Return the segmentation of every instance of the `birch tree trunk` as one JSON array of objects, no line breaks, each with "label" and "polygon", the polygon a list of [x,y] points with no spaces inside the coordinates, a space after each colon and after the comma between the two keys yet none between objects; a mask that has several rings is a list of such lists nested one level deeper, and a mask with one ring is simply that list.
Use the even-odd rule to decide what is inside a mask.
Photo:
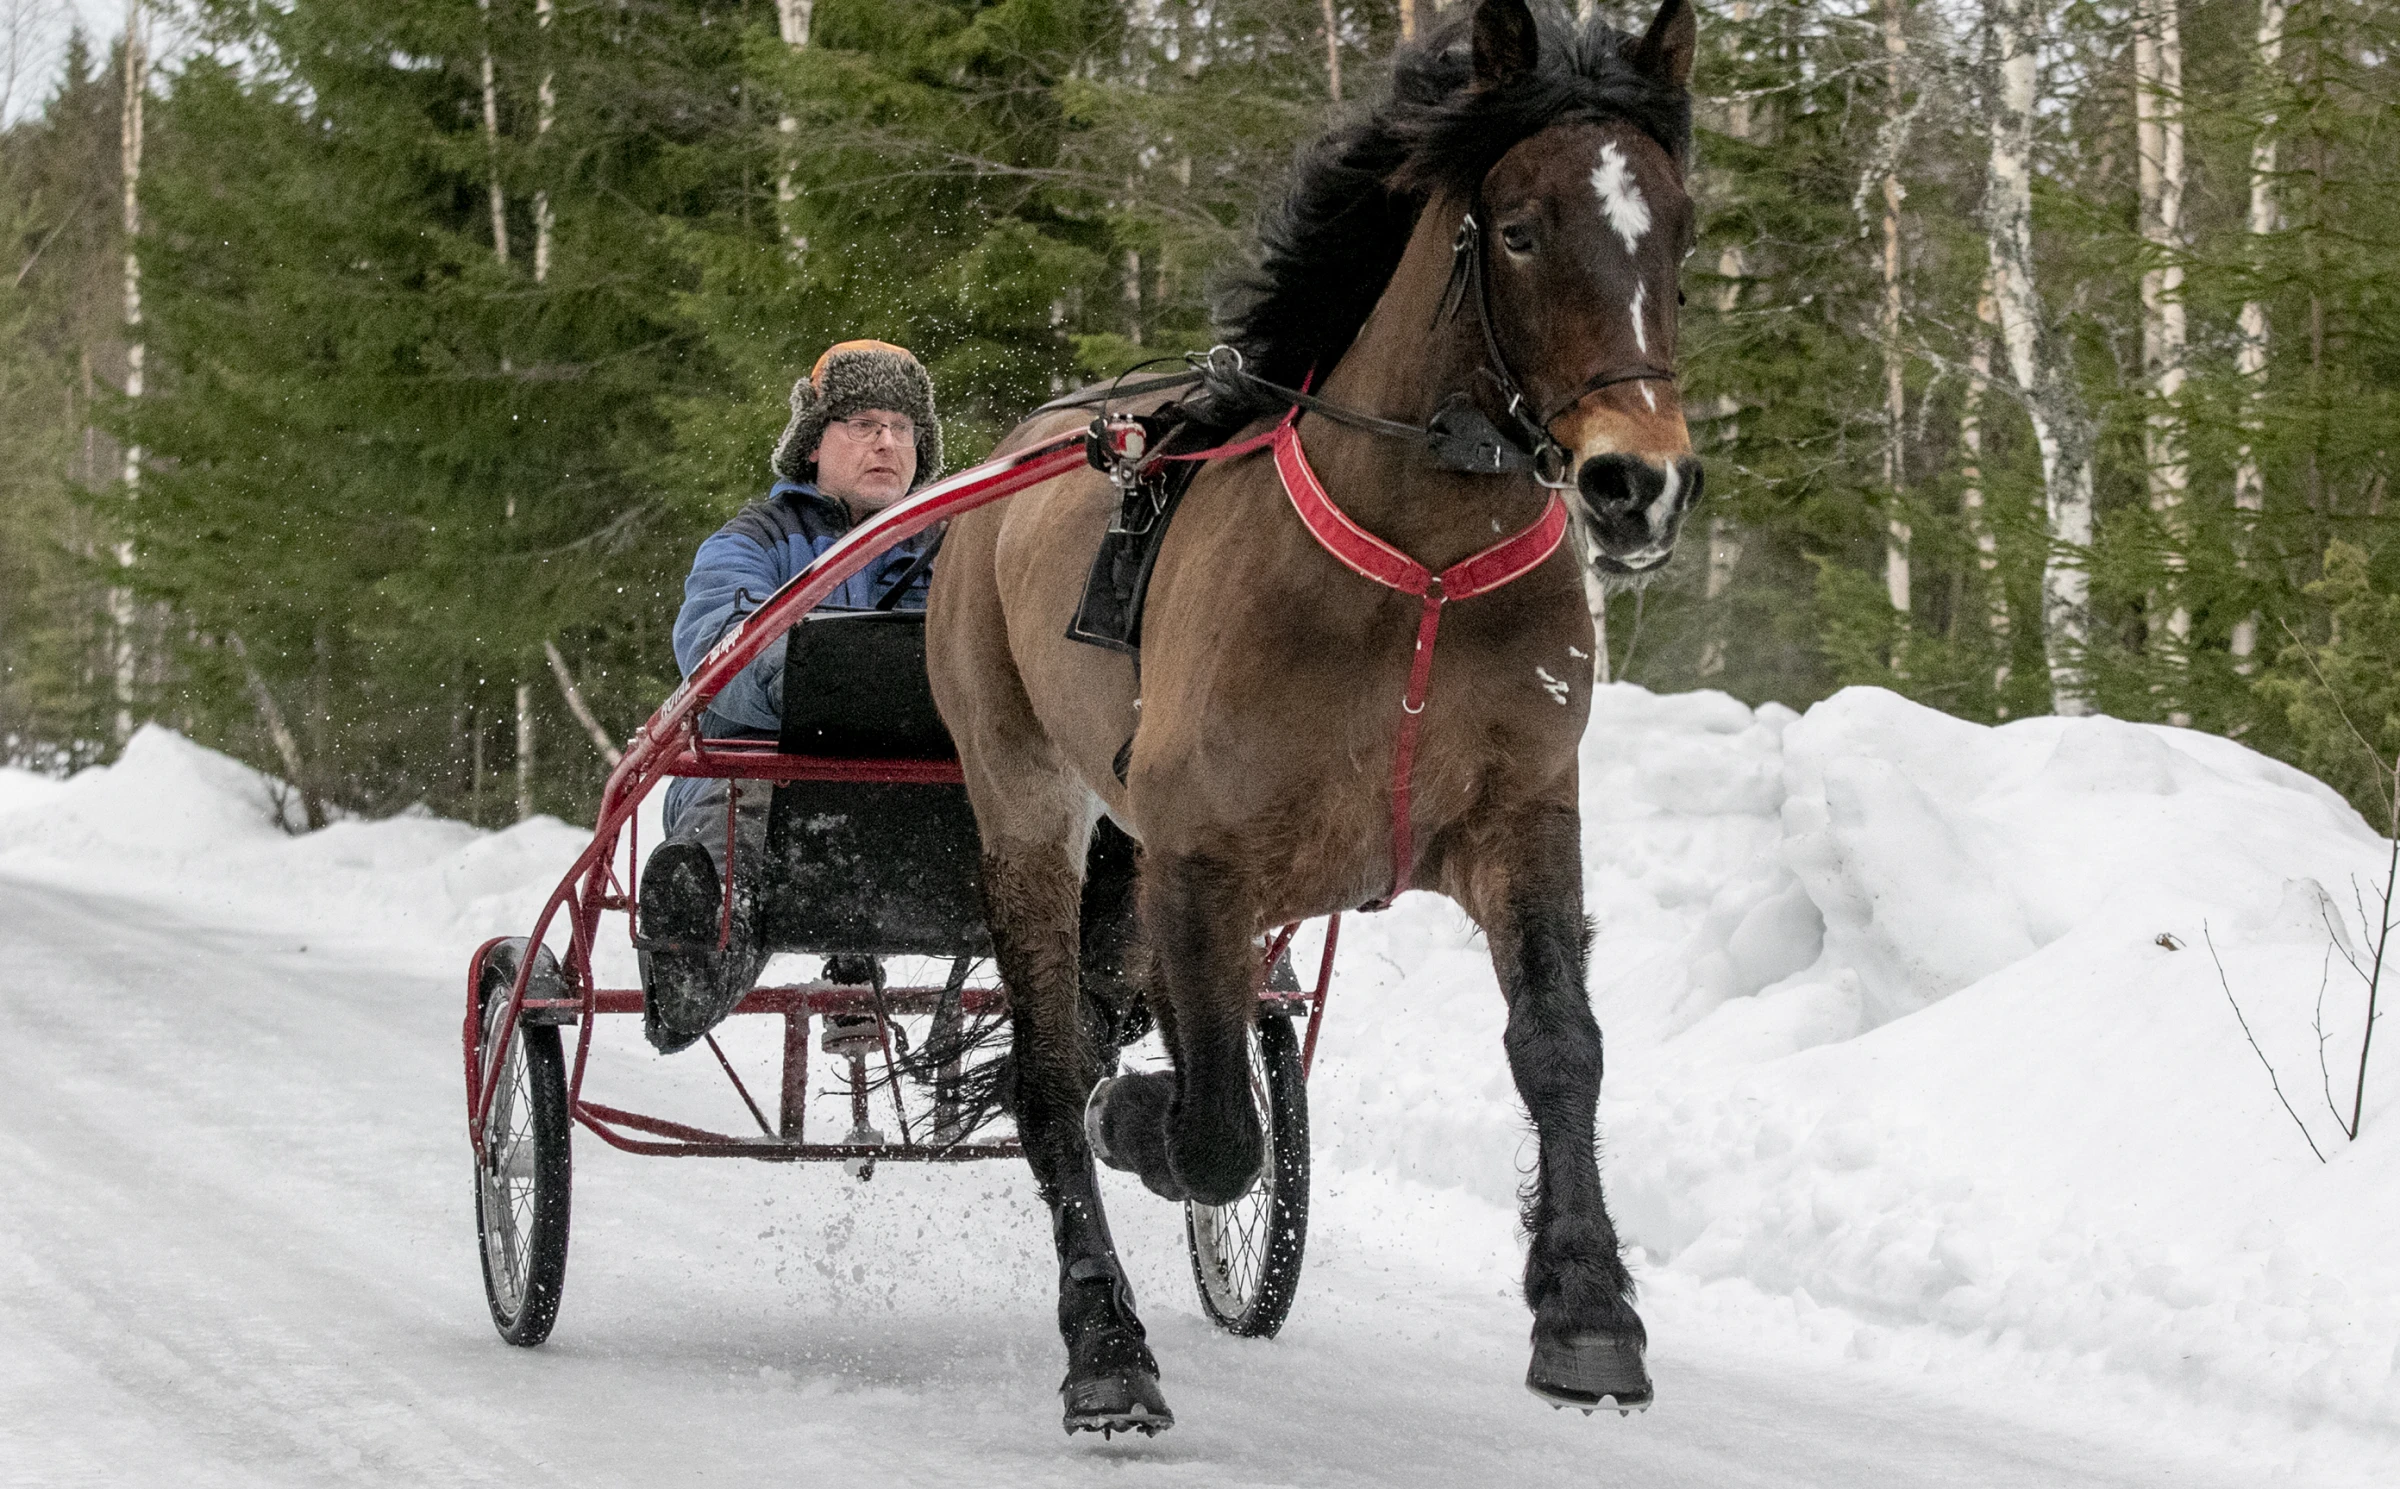
[{"label": "birch tree trunk", "polygon": [[[141,223],[139,190],[144,136],[144,105],[149,64],[145,0],[127,0],[123,53],[124,87],[120,116],[121,224],[124,239],[123,320],[127,342],[124,396],[137,401],[144,395],[146,350],[137,241]],[[112,586],[108,598],[112,635],[111,657],[115,703],[114,735],[120,745],[129,738],[133,727],[132,708],[137,670],[137,609],[130,585]],[[124,451],[122,474],[127,504],[138,500],[143,453],[139,444],[129,444]],[[129,536],[116,543],[113,554],[120,570],[132,568],[136,549]]]},{"label": "birch tree trunk", "polygon": [[[1988,272],[1978,298],[1976,327],[1969,354],[1969,379],[1962,399],[1959,440],[1964,457],[1962,467],[1962,513],[1977,554],[1977,565],[1984,590],[1985,620],[1999,655],[1992,678],[1995,695],[2003,695],[2011,673],[2009,650],[2011,632],[2005,587],[1998,571],[1997,540],[1986,509],[1982,467],[1983,451],[1982,408],[1992,373],[1992,333],[1997,314]],[[2006,718],[2009,706],[2000,700],[1996,716]]]},{"label": "birch tree trunk", "polygon": [[1337,17],[1335,0],[1319,0],[1326,46],[1329,93],[1332,102],[1339,104],[1343,98]]},{"label": "birch tree trunk", "polygon": [[[1697,666],[1698,675],[1711,678],[1724,672],[1729,648],[1731,618],[1719,601],[1730,589],[1743,550],[1741,529],[1721,513],[1710,517],[1704,597],[1708,602],[1705,634]],[[1746,251],[1739,241],[1728,241],[1721,249],[1716,267],[1720,282],[1714,302],[1718,315],[1730,316],[1739,308],[1743,282],[1749,271]],[[1756,121],[1751,98],[1739,93],[1726,101],[1725,130],[1730,138],[1746,143],[1752,139]],[[1722,406],[1708,411],[1721,439],[1738,438],[1738,406],[1726,398]],[[1735,0],[1729,15],[1736,24],[1747,23],[1754,15],[1753,0]],[[1604,645],[1597,663],[1605,669],[1608,661]],[[1696,412],[1687,408],[1687,422]]]},{"label": "birch tree trunk", "polygon": [[284,767],[290,786],[300,797],[306,829],[313,831],[325,825],[325,815],[320,797],[312,787],[297,738],[264,679],[249,656],[243,638],[237,633],[227,634],[228,647],[241,664],[252,701]]},{"label": "birch tree trunk", "polygon": [[[1887,432],[1883,463],[1888,506],[1885,576],[1887,598],[1898,619],[1891,664],[1896,675],[1905,676],[1906,629],[1912,609],[1910,551],[1913,534],[1903,506],[1905,410],[1905,367],[1900,345],[1901,295],[1900,206],[1905,194],[1897,169],[1898,140],[1896,128],[1888,144],[1893,157],[1883,177],[1883,299],[1881,313]],[[1884,0],[1882,20],[1889,108],[1896,124],[1902,108],[1906,47],[1901,0]]]},{"label": "birch tree trunk", "polygon": [[1713,516],[1709,523],[1704,597],[1712,613],[1712,620],[1697,666],[1698,675],[1709,677],[1722,673],[1726,663],[1729,627],[1724,612],[1723,597],[1730,591],[1742,552],[1741,534],[1731,521],[1722,516]]},{"label": "birch tree trunk", "polygon": [[2084,658],[2089,643],[2089,576],[2085,565],[2093,534],[2094,430],[2072,377],[2048,347],[2033,260],[2031,180],[2038,49],[2043,20],[2039,0],[1982,0],[1987,39],[1985,94],[1990,140],[1985,215],[2000,335],[2013,380],[2023,394],[2041,458],[2049,543],[2043,576],[2043,635],[2054,712],[2071,716],[2091,712]]},{"label": "birch tree trunk", "polygon": [[[2135,100],[2141,233],[2150,256],[2141,283],[2144,376],[2150,401],[2144,434],[2148,497],[2165,539],[2166,592],[2153,594],[2148,608],[2149,645],[2154,653],[2180,669],[2188,663],[2189,611],[2180,594],[2185,558],[2180,509],[2189,483],[2179,398],[2186,375],[2187,326],[2182,284],[2185,131],[2182,92],[2182,55],[2177,0],[2137,0],[2135,15]],[[2177,686],[2168,701],[2172,723],[2188,723]]]},{"label": "birch tree trunk", "polygon": [[[807,48],[815,0],[776,0],[780,40],[793,51]],[[778,179],[777,197],[786,225],[789,252],[795,261],[805,252],[807,245],[805,236],[789,232],[789,205],[797,200],[798,189],[787,157]],[[779,117],[778,132],[787,137],[797,135],[798,123],[796,117],[787,111]]]},{"label": "birch tree trunk", "polygon": [[[482,118],[489,163],[489,197],[493,243],[496,260],[504,266],[510,261],[504,188],[501,177],[495,64],[488,37],[491,20],[491,0],[477,0],[488,36],[481,58],[481,90]],[[532,813],[535,742],[530,685],[519,679],[514,690],[516,755],[515,760],[517,820],[526,820]],[[537,278],[546,275],[547,265],[537,225]],[[504,520],[513,524],[516,500],[512,491],[505,500]],[[502,373],[508,372],[511,359],[504,353],[501,360]]]},{"label": "birch tree trunk", "polygon": [[[2244,441],[2240,449],[2234,481],[2234,502],[2240,524],[2241,555],[2246,568],[2250,524],[2264,508],[2264,482],[2251,442],[2259,427],[2258,404],[2264,392],[2269,326],[2263,300],[2246,299],[2239,316],[2240,341],[2236,364],[2245,392]],[[2271,108],[2262,120],[2251,147],[2247,229],[2255,250],[2282,225],[2275,187],[2278,151],[2277,120]],[[2268,91],[2278,82],[2286,12],[2285,0],[2260,0],[2256,45],[2259,71]],[[2247,675],[2253,671],[2259,618],[2254,611],[2236,624],[2230,643],[2237,673]]]},{"label": "birch tree trunk", "polygon": [[1121,294],[1127,319],[1129,341],[1136,347],[1143,345],[1142,302],[1141,286],[1142,260],[1138,249],[1129,247],[1124,251],[1120,266]]},{"label": "birch tree trunk", "polygon": [[[533,277],[537,285],[545,283],[552,259],[552,232],[554,224],[549,193],[544,186],[536,190],[534,198],[534,229],[535,233]],[[554,127],[556,109],[555,72],[546,66],[538,91],[537,144],[545,142]],[[546,35],[554,18],[555,0],[536,0],[537,27]]]},{"label": "birch tree trunk", "polygon": [[533,785],[535,762],[535,740],[531,710],[531,686],[521,681],[515,688],[516,754],[515,776],[516,796],[516,821],[528,820],[534,811]]},{"label": "birch tree trunk", "polygon": [[492,0],[477,0],[488,37],[481,56],[481,88],[482,122],[487,145],[488,171],[488,192],[492,239],[497,260],[505,265],[510,258],[504,193],[500,172],[495,64],[488,40]]}]

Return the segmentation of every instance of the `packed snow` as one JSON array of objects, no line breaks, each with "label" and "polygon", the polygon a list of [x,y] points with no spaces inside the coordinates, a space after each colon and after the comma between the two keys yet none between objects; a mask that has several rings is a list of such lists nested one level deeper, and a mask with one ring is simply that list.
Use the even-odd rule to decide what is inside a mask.
[{"label": "packed snow", "polygon": [[[2365,997],[2335,945],[2368,946],[2390,847],[2327,787],[2225,739],[2098,718],[1972,726],[1869,688],[1792,710],[1604,688],[1582,754],[1592,993],[1610,1044],[1602,1120],[1609,1195],[1643,1287],[1660,1404],[1634,1420],[1549,1413],[1526,1395],[1515,1200],[1532,1148],[1498,1046],[1504,1014],[1483,946],[1457,910],[1427,894],[1346,922],[1311,1103],[1317,1169],[1307,1267],[1292,1322],[1272,1344],[1215,1337],[1191,1299],[1177,1212],[1110,1178],[1113,1213],[1180,1423],[1153,1444],[1059,1437],[1047,1230],[1021,1164],[886,1170],[861,1187],[832,1166],[649,1163],[580,1144],[567,1298],[551,1344],[527,1354],[492,1338],[479,1293],[456,1041],[466,955],[486,935],[523,932],[585,832],[545,818],[491,834],[419,813],[289,835],[274,783],[159,728],[66,783],[0,769],[0,1249],[0,1483],[417,1483],[433,1476],[614,1484],[843,1470],[843,1482],[1120,1482],[1139,1470],[1176,1483],[2359,1484],[2400,1481],[2400,1046],[2378,1058],[2357,1143],[2343,1137]],[[722,1124],[731,1098],[697,1055],[659,1061],[612,1020],[590,1080]]]}]

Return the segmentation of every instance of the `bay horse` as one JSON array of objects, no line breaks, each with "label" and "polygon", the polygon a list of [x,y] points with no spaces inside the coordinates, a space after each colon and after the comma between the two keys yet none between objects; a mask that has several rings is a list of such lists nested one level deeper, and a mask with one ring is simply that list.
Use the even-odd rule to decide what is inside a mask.
[{"label": "bay horse", "polygon": [[[1555,1405],[1647,1405],[1646,1341],[1596,1165],[1602,1037],[1588,1000],[1577,781],[1595,644],[1584,575],[1617,581],[1661,566],[1701,485],[1674,382],[1679,268],[1695,233],[1686,188],[1695,21],[1689,0],[1666,0],[1643,35],[1531,13],[1524,0],[1483,1],[1396,58],[1389,96],[1306,151],[1227,329],[1255,389],[1316,383],[1310,417],[1263,393],[1252,430],[1284,429],[1274,447],[1204,465],[1191,484],[1155,561],[1137,661],[1064,634],[1119,496],[1099,472],[1063,477],[957,519],[932,578],[928,639],[931,685],[961,757],[982,844],[982,894],[1010,1007],[1011,1110],[1055,1229],[1067,1429],[1154,1431],[1173,1422],[1100,1203],[1085,1110],[1112,1050],[1086,974],[1086,848],[1103,816],[1137,843],[1134,980],[1165,1038],[1173,1069],[1110,1082],[1112,1115],[1136,1130],[1125,1160],[1155,1192],[1221,1205],[1245,1192],[1265,1160],[1247,1063],[1262,929],[1427,888],[1456,900],[1484,932],[1508,1009],[1504,1053],[1539,1137],[1523,1292],[1535,1318],[1528,1386]],[[1433,421],[1468,407],[1532,458],[1479,474],[1389,430]],[[1485,593],[1461,582],[1466,560],[1511,535],[1521,574]],[[1311,530],[1343,512],[1382,558],[1343,557]],[[1040,415],[1011,434],[1003,452],[1073,429],[1089,412]],[[1324,497],[1311,520],[1301,498],[1313,479]]]}]

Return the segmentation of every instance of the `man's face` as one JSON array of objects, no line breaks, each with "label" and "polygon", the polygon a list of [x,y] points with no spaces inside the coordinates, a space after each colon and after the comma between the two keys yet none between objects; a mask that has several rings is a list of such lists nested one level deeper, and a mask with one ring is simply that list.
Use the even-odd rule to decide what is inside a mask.
[{"label": "man's face", "polygon": [[828,423],[814,454],[817,465],[817,487],[824,495],[842,500],[858,513],[878,511],[906,495],[915,477],[917,462],[915,428],[908,416],[885,409],[867,409]]}]

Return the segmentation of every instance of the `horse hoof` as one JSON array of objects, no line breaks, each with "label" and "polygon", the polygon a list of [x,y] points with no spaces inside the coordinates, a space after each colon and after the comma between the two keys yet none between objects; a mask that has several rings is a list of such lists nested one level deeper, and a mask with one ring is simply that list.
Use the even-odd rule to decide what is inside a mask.
[{"label": "horse hoof", "polygon": [[1083,1124],[1088,1147],[1097,1161],[1113,1169],[1135,1174],[1151,1192],[1176,1203],[1191,1197],[1174,1174],[1167,1154],[1166,1121],[1173,1088],[1171,1075],[1147,1072],[1106,1078],[1096,1084],[1086,1104]]},{"label": "horse hoof", "polygon": [[1138,1431],[1147,1438],[1174,1425],[1174,1416],[1166,1404],[1155,1373],[1137,1369],[1125,1369],[1082,1380],[1068,1380],[1061,1387],[1065,1432],[1098,1431],[1107,1439],[1117,1430]]},{"label": "horse hoof", "polygon": [[1527,1389],[1556,1408],[1575,1406],[1587,1415],[1604,1404],[1617,1408],[1622,1416],[1650,1407],[1654,1390],[1644,1367],[1642,1345],[1632,1340],[1600,1333],[1584,1333],[1555,1338],[1537,1336],[1526,1379]]}]

